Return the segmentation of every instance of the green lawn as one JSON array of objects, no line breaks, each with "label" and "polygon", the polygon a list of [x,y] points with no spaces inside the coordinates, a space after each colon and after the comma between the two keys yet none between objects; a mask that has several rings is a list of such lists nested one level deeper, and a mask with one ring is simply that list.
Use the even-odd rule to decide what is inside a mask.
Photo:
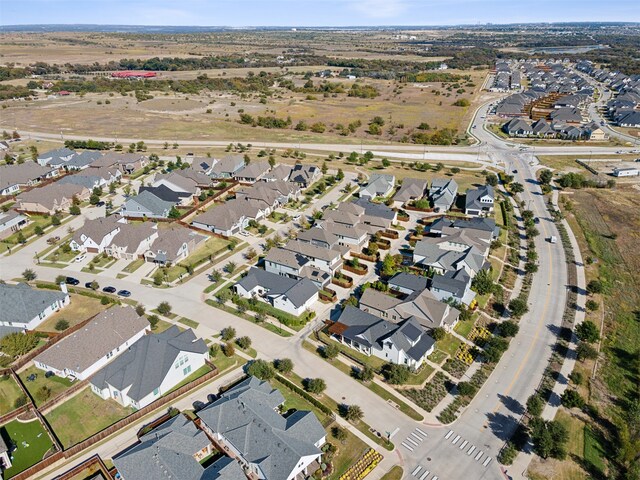
[{"label": "green lawn", "polygon": [[217,367],[219,372],[221,373],[225,371],[238,365],[243,365],[248,361],[243,358],[235,354],[231,357],[227,357],[221,352],[216,356],[211,358],[210,361]]},{"label": "green lawn", "polygon": [[124,267],[122,271],[128,273],[133,273],[145,263],[144,259],[139,258],[135,260],[130,263],[125,267]]},{"label": "green lawn", "polygon": [[70,262],[81,253],[76,251],[71,250],[65,253],[62,248],[62,241],[58,247],[43,259],[50,262],[63,262],[68,263]]},{"label": "green lawn", "polygon": [[189,327],[194,329],[198,327],[199,325],[199,323],[190,319],[183,317],[179,319],[178,322],[183,324]]},{"label": "green lawn", "polygon": [[15,409],[14,408],[16,399],[23,395],[22,391],[12,376],[8,375],[0,377],[0,416],[5,414]]},{"label": "green lawn", "polygon": [[466,338],[468,338],[468,337],[474,326],[474,322],[471,320],[467,320],[469,321],[462,321],[458,322],[454,328],[454,331],[460,335]]},{"label": "green lawn", "polygon": [[45,332],[56,332],[55,326],[58,321],[63,319],[67,321],[71,327],[107,309],[111,305],[102,305],[99,299],[78,294],[70,294],[70,304],[59,311],[50,317],[38,326],[37,330]]},{"label": "green lawn", "polygon": [[185,385],[190,382],[191,382],[212,371],[211,367],[205,364],[205,365],[201,367],[197,370],[193,372],[170,390],[167,394]]},{"label": "green lawn", "polygon": [[[21,231],[26,239],[35,234],[35,229],[38,225],[44,229],[51,224],[51,217],[42,215],[33,214],[28,216],[30,221],[28,225],[22,228]],[[2,240],[2,242],[14,245],[18,243],[18,231]],[[44,234],[49,236],[53,230],[51,230]]]},{"label": "green lawn", "polygon": [[172,326],[173,324],[164,320],[159,320],[155,328],[152,329],[152,332],[157,334],[162,332],[166,330]]},{"label": "green lawn", "polygon": [[440,350],[436,349],[432,354],[428,356],[428,359],[432,362],[437,364],[440,365],[445,361],[447,357],[446,353]]},{"label": "green lawn", "polygon": [[12,467],[3,472],[4,478],[10,478],[23,471],[41,460],[53,444],[49,436],[38,419],[29,422],[25,423],[14,420],[0,428],[3,438],[10,439],[10,442],[17,447],[12,453]]},{"label": "green lawn", "polygon": [[373,356],[368,356],[348,347],[345,345],[332,339],[327,335],[323,332],[320,332],[319,335],[321,339],[324,343],[332,343],[338,346],[342,352],[349,356],[358,359],[362,363],[370,366],[378,372],[386,363],[385,361],[377,357]]},{"label": "green lawn", "polygon": [[167,269],[168,282],[172,282],[179,278],[181,274],[186,275],[187,269],[181,265],[196,265],[201,261],[211,256],[215,256],[219,252],[224,249],[229,245],[230,241],[217,237],[211,237],[202,244],[190,255],[185,259],[180,262],[180,265],[173,265]]},{"label": "green lawn", "polygon": [[603,459],[607,457],[603,448],[598,441],[592,430],[587,426],[585,424],[584,431],[584,440],[583,457],[586,462],[601,472],[605,472],[606,468]]},{"label": "green lawn", "polygon": [[402,479],[403,471],[402,467],[396,465],[383,476],[381,480],[400,480]]},{"label": "green lawn", "polygon": [[414,374],[411,374],[406,384],[409,385],[420,385],[426,381],[428,377],[432,374],[435,368],[425,363],[424,363],[419,372]]},{"label": "green lawn", "polygon": [[[23,383],[35,401],[38,406],[55,397],[72,386],[72,382],[68,379],[56,376],[45,378],[45,371],[41,370],[33,365],[18,374]],[[34,381],[27,381],[27,377],[32,374],[38,375]],[[43,387],[47,387],[51,392],[48,396],[44,395]]]},{"label": "green lawn", "polygon": [[293,335],[285,330],[283,330],[279,327],[275,325],[268,322],[257,322],[253,314],[247,313],[240,314],[235,307],[233,308],[226,305],[222,305],[212,299],[208,299],[204,302],[212,307],[223,310],[234,315],[242,318],[258,325],[274,333],[283,337],[289,337]]},{"label": "green lawn", "polygon": [[444,339],[436,342],[436,347],[440,350],[448,354],[453,357],[459,346],[463,342],[447,332]]},{"label": "green lawn", "polygon": [[50,425],[64,447],[68,448],[98,432],[110,425],[132,413],[133,409],[123,407],[113,400],[104,400],[94,394],[88,386],[79,393],[52,410],[45,416]]}]

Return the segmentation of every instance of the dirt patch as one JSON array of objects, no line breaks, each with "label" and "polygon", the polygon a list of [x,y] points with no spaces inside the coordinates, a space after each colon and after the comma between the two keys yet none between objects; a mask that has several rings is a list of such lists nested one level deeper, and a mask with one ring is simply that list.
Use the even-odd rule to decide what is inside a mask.
[{"label": "dirt patch", "polygon": [[180,98],[155,98],[153,99],[144,101],[137,104],[137,109],[163,113],[169,112],[176,113],[192,113],[198,112],[208,104],[199,100],[195,100]]}]

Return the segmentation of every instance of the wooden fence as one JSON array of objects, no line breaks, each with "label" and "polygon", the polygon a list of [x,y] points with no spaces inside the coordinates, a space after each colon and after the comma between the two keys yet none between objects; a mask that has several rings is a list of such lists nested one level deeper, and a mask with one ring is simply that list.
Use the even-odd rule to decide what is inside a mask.
[{"label": "wooden fence", "polygon": [[104,478],[110,478],[109,470],[104,463],[99,455],[95,453],[95,455],[91,457],[85,461],[75,466],[66,472],[56,477],[55,480],[70,480],[85,470],[93,467],[97,465],[98,471],[102,473]]}]

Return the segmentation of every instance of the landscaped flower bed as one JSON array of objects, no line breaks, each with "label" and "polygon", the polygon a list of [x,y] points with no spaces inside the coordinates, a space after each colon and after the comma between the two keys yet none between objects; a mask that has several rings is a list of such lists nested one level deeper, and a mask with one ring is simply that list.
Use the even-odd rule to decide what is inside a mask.
[{"label": "landscaped flower bed", "polygon": [[346,275],[341,272],[336,272],[335,276],[332,279],[332,283],[337,285],[343,288],[351,288],[353,285],[353,279],[350,277]]},{"label": "landscaped flower bed", "polygon": [[448,391],[452,386],[444,373],[438,371],[434,376],[432,380],[421,389],[405,389],[399,390],[402,394],[413,400],[415,403],[426,411],[429,412],[445,397]]},{"label": "landscaped flower bed", "polygon": [[355,274],[359,275],[363,275],[367,273],[368,269],[367,265],[364,265],[360,264],[353,260],[349,260],[351,261],[346,261],[343,268],[348,271]]},{"label": "landscaped flower bed", "polygon": [[461,378],[467,369],[468,365],[462,361],[456,358],[449,358],[445,363],[442,368],[450,374],[456,378]]}]

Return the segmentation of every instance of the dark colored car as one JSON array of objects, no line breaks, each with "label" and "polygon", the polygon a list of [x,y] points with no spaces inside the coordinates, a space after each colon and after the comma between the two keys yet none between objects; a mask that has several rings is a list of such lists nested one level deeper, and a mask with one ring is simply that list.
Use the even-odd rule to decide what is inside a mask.
[{"label": "dark colored car", "polygon": [[112,286],[107,286],[102,289],[103,292],[108,293],[114,293],[116,292],[116,288]]},{"label": "dark colored car", "polygon": [[129,297],[131,296],[131,292],[127,290],[121,290],[117,292],[117,295],[124,297]]},{"label": "dark colored car", "polygon": [[84,288],[92,289],[92,283],[94,282],[86,282],[84,286],[86,287]]},{"label": "dark colored car", "polygon": [[104,201],[100,201],[96,203],[96,207],[101,207],[105,205],[105,202]]},{"label": "dark colored car", "polygon": [[540,222],[540,220],[537,216],[535,219],[534,217],[534,222],[535,224],[539,224]]},{"label": "dark colored car", "polygon": [[47,371],[45,374],[45,378],[49,378],[55,376],[55,373],[52,371]]},{"label": "dark colored car", "polygon": [[77,285],[81,282],[77,279],[72,277],[66,277],[65,282],[66,284],[73,285]]}]

